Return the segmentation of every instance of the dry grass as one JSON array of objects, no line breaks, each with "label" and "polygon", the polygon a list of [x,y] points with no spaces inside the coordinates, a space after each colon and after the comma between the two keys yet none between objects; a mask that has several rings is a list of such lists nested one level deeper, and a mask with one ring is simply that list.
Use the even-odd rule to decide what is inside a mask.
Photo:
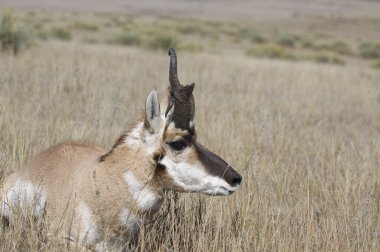
[{"label": "dry grass", "polygon": [[[142,228],[140,246],[150,243],[154,250],[169,251],[329,251],[376,250],[380,245],[380,109],[380,72],[362,68],[317,65],[303,62],[298,63],[248,59],[242,56],[221,56],[204,53],[192,55],[179,52],[179,70],[183,83],[196,82],[196,123],[200,141],[230,162],[243,176],[243,184],[240,191],[229,197],[211,197],[183,194],[177,199],[171,194],[155,223]],[[0,64],[0,173],[3,177],[26,163],[30,157],[48,146],[71,139],[79,139],[109,147],[118,136],[141,113],[147,93],[152,89],[164,90],[167,80],[168,57],[165,52],[96,45],[79,45],[67,42],[48,42],[22,53],[17,57],[3,54]],[[21,226],[21,219],[18,228],[0,229],[0,251],[35,250],[62,250],[59,237],[40,235],[32,228]]]},{"label": "dry grass", "polygon": [[[174,47],[179,50],[195,53],[203,52],[217,54],[239,54],[251,57],[289,60],[312,61],[327,64],[334,64],[371,67],[374,61],[380,57],[380,48],[375,39],[370,36],[347,38],[341,32],[327,33],[311,29],[304,31],[293,32],[289,29],[274,28],[270,26],[261,26],[254,22],[209,21],[193,18],[180,18],[171,16],[159,17],[152,15],[121,15],[109,13],[86,13],[54,12],[32,11],[2,11],[0,6],[0,16],[11,17],[9,24],[15,23],[13,30],[11,25],[0,25],[0,42],[4,51],[12,49],[16,52],[42,41],[54,40],[71,41],[80,43],[121,45],[131,47],[137,47],[152,50],[161,50],[166,51],[168,47]],[[365,29],[365,24],[361,28],[356,29],[352,28],[352,33]],[[373,29],[372,34],[378,30]],[[298,22],[303,24],[304,20]]]}]

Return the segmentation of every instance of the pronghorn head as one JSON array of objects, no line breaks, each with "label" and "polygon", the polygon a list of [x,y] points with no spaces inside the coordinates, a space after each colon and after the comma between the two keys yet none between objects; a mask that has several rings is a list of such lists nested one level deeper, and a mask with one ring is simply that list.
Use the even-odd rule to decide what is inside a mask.
[{"label": "pronghorn head", "polygon": [[193,94],[194,84],[184,86],[179,83],[177,72],[177,60],[174,48],[169,50],[170,62],[169,79],[170,83],[167,99],[162,102],[162,106],[166,106],[165,112],[160,110],[160,105],[156,90],[150,92],[146,101],[144,122],[141,136],[142,136],[146,151],[155,163],[154,177],[160,186],[165,189],[169,189],[184,192],[199,192],[211,195],[230,195],[239,188],[242,178],[235,170],[222,159],[199,143],[198,143],[193,121],[195,109]]}]

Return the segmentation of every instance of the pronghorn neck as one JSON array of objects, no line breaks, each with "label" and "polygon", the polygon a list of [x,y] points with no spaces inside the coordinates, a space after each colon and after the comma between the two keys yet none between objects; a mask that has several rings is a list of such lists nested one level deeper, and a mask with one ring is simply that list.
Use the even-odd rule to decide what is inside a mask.
[{"label": "pronghorn neck", "polygon": [[150,213],[159,210],[163,199],[163,191],[162,187],[155,177],[156,163],[154,158],[155,154],[154,147],[157,140],[147,134],[142,122],[137,122],[134,127],[125,134],[120,137],[109,153],[101,157],[100,162],[104,164],[107,174],[112,174],[110,178],[111,179],[123,180],[131,197],[135,202],[138,207],[138,211],[143,213],[148,212]]}]

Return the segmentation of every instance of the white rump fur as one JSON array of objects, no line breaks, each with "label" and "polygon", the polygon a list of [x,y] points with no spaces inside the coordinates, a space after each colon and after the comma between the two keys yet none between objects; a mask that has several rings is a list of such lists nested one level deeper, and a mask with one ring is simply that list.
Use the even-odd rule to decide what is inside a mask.
[{"label": "white rump fur", "polygon": [[1,204],[1,214],[6,217],[9,217],[15,208],[20,207],[21,212],[24,214],[28,214],[27,211],[31,209],[32,215],[39,218],[43,215],[46,202],[46,197],[41,187],[40,186],[36,186],[29,182],[26,182],[21,180],[17,180],[12,188],[9,189],[3,196]]}]

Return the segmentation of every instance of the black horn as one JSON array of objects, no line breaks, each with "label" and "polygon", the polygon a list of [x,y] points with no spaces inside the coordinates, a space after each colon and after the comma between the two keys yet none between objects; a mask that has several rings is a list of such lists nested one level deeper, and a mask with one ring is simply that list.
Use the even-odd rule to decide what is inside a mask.
[{"label": "black horn", "polygon": [[170,57],[169,74],[170,89],[168,100],[168,106],[165,115],[169,112],[173,105],[174,106],[173,117],[172,117],[176,127],[185,130],[190,128],[190,121],[192,121],[194,117],[195,109],[194,98],[192,94],[195,84],[193,83],[189,85],[184,86],[180,84],[177,72],[177,58],[175,50],[172,48],[170,48],[168,53]]},{"label": "black horn", "polygon": [[177,70],[177,58],[175,50],[172,48],[170,48],[168,53],[170,57],[169,75],[169,79],[170,85],[172,89],[178,87],[180,84],[178,77]]}]

